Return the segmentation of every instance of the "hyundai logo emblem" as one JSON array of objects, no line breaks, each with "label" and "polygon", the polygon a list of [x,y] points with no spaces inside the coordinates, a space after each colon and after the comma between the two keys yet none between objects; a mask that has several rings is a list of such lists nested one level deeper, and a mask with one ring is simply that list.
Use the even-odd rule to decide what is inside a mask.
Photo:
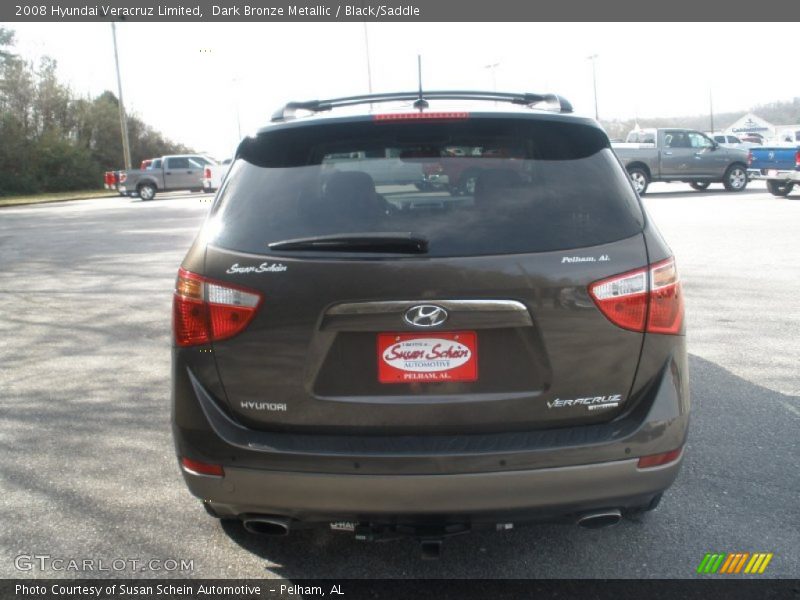
[{"label": "hyundai logo emblem", "polygon": [[407,310],[404,315],[404,319],[408,324],[418,327],[434,327],[440,325],[446,321],[448,317],[447,311],[441,307],[433,305],[417,305]]}]

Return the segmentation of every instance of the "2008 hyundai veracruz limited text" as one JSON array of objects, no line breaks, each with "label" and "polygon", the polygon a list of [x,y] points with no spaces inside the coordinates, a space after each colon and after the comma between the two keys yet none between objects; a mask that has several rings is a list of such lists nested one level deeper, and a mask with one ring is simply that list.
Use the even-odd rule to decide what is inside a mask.
[{"label": "2008 hyundai veracruz limited text", "polygon": [[[186,483],[214,517],[240,519],[251,532],[281,533],[314,523],[354,531],[360,539],[409,533],[436,545],[441,537],[485,526],[505,528],[526,520],[571,519],[589,527],[611,524],[627,513],[653,509],[678,474],[690,416],[682,291],[672,254],[651,222],[599,124],[573,115],[563,98],[525,94],[433,92],[399,112],[346,112],[337,106],[411,100],[411,93],[290,104],[254,137],[244,139],[204,226],[179,269],[174,297],[173,424],[177,452]],[[431,110],[428,101],[473,99],[469,112]],[[535,109],[548,101],[561,111]],[[511,102],[501,109],[484,101]],[[299,108],[313,115],[294,118]]]}]

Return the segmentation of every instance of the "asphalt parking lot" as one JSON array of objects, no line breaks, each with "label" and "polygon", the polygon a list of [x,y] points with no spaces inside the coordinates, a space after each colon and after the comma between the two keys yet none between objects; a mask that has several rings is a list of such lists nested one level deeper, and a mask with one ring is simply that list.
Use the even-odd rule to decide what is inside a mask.
[{"label": "asphalt parking lot", "polygon": [[210,195],[161,195],[151,202],[117,198],[0,209],[0,450],[0,577],[75,577],[71,571],[16,570],[14,558],[21,554],[110,561],[121,558],[193,560],[193,571],[88,572],[83,575],[231,577],[458,577],[481,578],[576,577],[692,577],[705,552],[774,552],[766,577],[797,577],[800,570],[800,350],[800,194],[774,199],[758,182],[739,195],[716,189],[698,193],[683,185],[654,184],[644,202],[678,257],[687,299],[693,419],[684,469],[657,511],[637,522],[627,521],[612,529],[589,531],[566,525],[538,525],[496,534],[474,534],[447,541],[442,561],[423,562],[413,541],[368,545],[342,533],[302,532],[286,538],[258,538],[208,517],[184,487],[174,456],[169,425],[169,351],[171,290],[176,269],[209,206]]}]

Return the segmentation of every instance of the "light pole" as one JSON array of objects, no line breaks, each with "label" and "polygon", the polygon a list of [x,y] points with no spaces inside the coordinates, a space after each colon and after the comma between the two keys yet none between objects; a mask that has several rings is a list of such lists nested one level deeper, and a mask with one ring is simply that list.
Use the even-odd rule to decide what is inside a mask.
[{"label": "light pole", "polygon": [[496,68],[500,65],[499,61],[494,63],[490,64],[484,66],[485,69],[489,69],[491,73],[493,89],[495,93],[497,90],[496,75]]},{"label": "light pole", "polygon": [[593,88],[594,94],[595,118],[599,122],[598,100],[597,93],[596,65],[597,54],[594,54],[586,58],[591,61],[592,65]]},{"label": "light pole", "polygon": [[239,105],[239,77],[238,76],[231,78],[231,87],[233,94],[233,100],[236,120],[237,132],[238,135],[237,144],[242,140],[241,125]]},{"label": "light pole", "polygon": [[124,106],[118,55],[115,23],[112,21],[111,25],[114,51],[114,55],[118,88],[118,101],[122,140],[124,165],[126,170],[131,170],[131,160],[127,122]]},{"label": "light pole", "polygon": [[[500,65],[499,61],[494,63],[490,64],[484,66],[485,69],[489,69],[491,71],[493,91],[497,93],[496,72],[497,67]],[[497,102],[495,99],[494,105],[497,106]]]},{"label": "light pole", "polygon": [[715,132],[714,125],[713,99],[712,91],[709,87],[709,100],[710,120],[710,124],[711,130],[712,137]]}]

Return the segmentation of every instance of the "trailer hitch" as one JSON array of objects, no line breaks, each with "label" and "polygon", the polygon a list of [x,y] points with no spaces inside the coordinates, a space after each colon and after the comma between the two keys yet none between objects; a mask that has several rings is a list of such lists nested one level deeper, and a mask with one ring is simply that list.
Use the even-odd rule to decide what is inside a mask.
[{"label": "trailer hitch", "polygon": [[374,542],[413,538],[420,543],[421,557],[425,560],[436,560],[441,556],[444,539],[457,535],[469,533],[472,527],[467,523],[425,524],[412,525],[408,524],[393,524],[359,523],[354,528],[355,539],[362,541]]}]

